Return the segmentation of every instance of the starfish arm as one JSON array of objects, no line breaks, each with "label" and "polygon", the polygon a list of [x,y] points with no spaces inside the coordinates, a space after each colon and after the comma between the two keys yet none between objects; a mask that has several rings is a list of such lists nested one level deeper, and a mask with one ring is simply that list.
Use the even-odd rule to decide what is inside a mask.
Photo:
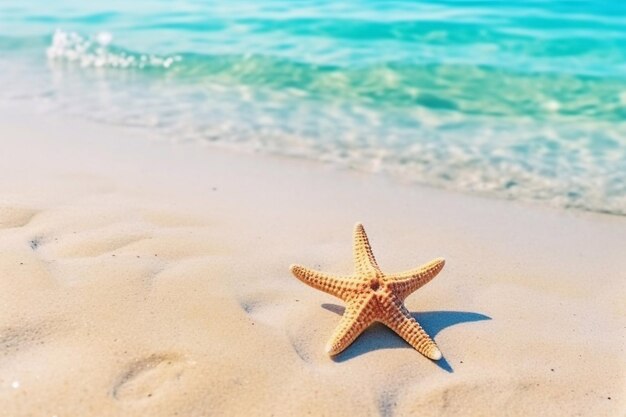
[{"label": "starfish arm", "polygon": [[388,313],[385,317],[383,323],[389,327],[420,353],[432,360],[438,360],[442,358],[442,354],[434,341],[428,335],[414,318],[410,314],[406,308],[397,299],[396,302],[391,304],[387,309]]},{"label": "starfish arm", "polygon": [[354,231],[354,238],[353,249],[355,268],[357,274],[369,274],[373,272],[381,272],[374,256],[366,233],[362,224],[356,223]]},{"label": "starfish arm", "polygon": [[294,276],[306,284],[343,300],[352,292],[356,283],[348,277],[335,276],[327,274],[298,265],[291,265],[290,270]]},{"label": "starfish arm", "polygon": [[417,268],[402,273],[387,275],[390,280],[389,285],[393,292],[402,300],[415,291],[433,279],[442,269],[445,263],[444,258],[437,258],[430,262]]},{"label": "starfish arm", "polygon": [[371,301],[373,297],[370,295],[368,296],[362,296],[351,300],[347,305],[341,320],[327,344],[325,348],[326,352],[330,355],[337,355],[348,347],[374,320],[374,313]]}]

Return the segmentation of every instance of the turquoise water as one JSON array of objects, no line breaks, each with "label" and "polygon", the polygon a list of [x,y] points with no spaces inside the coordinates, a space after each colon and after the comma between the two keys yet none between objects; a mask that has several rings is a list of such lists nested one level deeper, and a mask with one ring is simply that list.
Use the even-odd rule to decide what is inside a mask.
[{"label": "turquoise water", "polygon": [[400,180],[462,191],[625,215],[626,207],[626,2],[614,1],[393,1],[174,1],[110,1],[103,3],[64,0],[49,4],[29,0],[0,3],[0,100],[25,102],[44,112],[68,113],[110,124],[131,126],[177,142],[208,142],[218,146],[311,158],[364,170],[389,173]]}]

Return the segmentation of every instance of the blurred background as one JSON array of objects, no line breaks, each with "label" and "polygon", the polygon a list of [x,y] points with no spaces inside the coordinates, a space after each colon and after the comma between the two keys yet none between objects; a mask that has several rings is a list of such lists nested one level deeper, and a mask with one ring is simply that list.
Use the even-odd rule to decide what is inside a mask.
[{"label": "blurred background", "polygon": [[272,153],[307,158],[367,171],[388,173],[398,180],[473,193],[622,215],[626,215],[626,1],[472,0],[385,1],[212,1],[112,0],[104,2],[69,0],[52,1],[0,1],[0,101],[7,106],[26,106],[39,112],[73,116],[136,129],[158,139],[181,143],[206,143],[242,151]]}]

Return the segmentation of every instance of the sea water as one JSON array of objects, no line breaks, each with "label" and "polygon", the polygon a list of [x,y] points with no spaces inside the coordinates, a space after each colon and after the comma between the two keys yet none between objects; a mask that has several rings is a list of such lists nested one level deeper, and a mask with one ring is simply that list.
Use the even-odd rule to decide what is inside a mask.
[{"label": "sea water", "polygon": [[0,1],[0,100],[10,103],[23,102],[43,112],[57,112],[145,130],[154,136],[177,142],[193,142],[314,159],[374,172],[384,172],[402,181],[514,199],[546,202],[553,205],[626,215],[626,0],[523,0],[333,1],[329,0],[283,1],[142,0],[97,2],[77,0],[46,2],[30,0]]}]

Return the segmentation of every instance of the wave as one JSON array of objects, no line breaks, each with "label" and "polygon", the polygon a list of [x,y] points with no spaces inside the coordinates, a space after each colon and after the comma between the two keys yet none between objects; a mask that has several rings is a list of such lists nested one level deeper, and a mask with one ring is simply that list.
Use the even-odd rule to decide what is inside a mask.
[{"label": "wave", "polygon": [[482,65],[391,62],[352,67],[316,64],[276,57],[250,54],[232,55],[209,55],[194,53],[182,53],[162,55],[130,51],[112,44],[112,36],[105,32],[89,38],[76,33],[56,30],[46,54],[52,62],[71,64],[84,68],[99,68],[144,71],[152,76],[165,76],[185,82],[209,82],[290,91],[317,98],[352,102],[377,107],[408,108],[416,106],[473,115],[508,117],[525,117],[543,120],[566,119],[570,118],[621,122],[626,119],[626,89],[623,77],[600,77],[554,72],[550,71],[529,73],[514,71],[507,68]]},{"label": "wave", "polygon": [[177,55],[165,57],[151,54],[140,54],[109,45],[113,36],[107,32],[102,32],[90,39],[73,32],[66,32],[58,29],[53,35],[51,44],[46,50],[47,57],[51,60],[75,63],[84,68],[91,67],[130,69],[158,68],[167,69],[175,62],[181,61],[181,57]]},{"label": "wave", "polygon": [[[178,52],[170,54],[127,49],[107,31],[90,36],[58,29],[52,37],[20,37],[0,36],[0,65],[11,70],[0,75],[0,98],[31,100],[39,106],[107,123],[145,129],[153,135],[177,142],[193,141],[244,150],[252,150],[315,159],[368,171],[385,172],[404,181],[519,200],[540,200],[559,206],[626,215],[626,85],[621,77],[590,75],[571,68],[561,71],[535,64],[530,70],[510,65],[487,65],[470,62],[396,60],[373,63],[357,60],[349,64],[317,62],[272,54]],[[18,59],[26,50],[32,59]]]}]

